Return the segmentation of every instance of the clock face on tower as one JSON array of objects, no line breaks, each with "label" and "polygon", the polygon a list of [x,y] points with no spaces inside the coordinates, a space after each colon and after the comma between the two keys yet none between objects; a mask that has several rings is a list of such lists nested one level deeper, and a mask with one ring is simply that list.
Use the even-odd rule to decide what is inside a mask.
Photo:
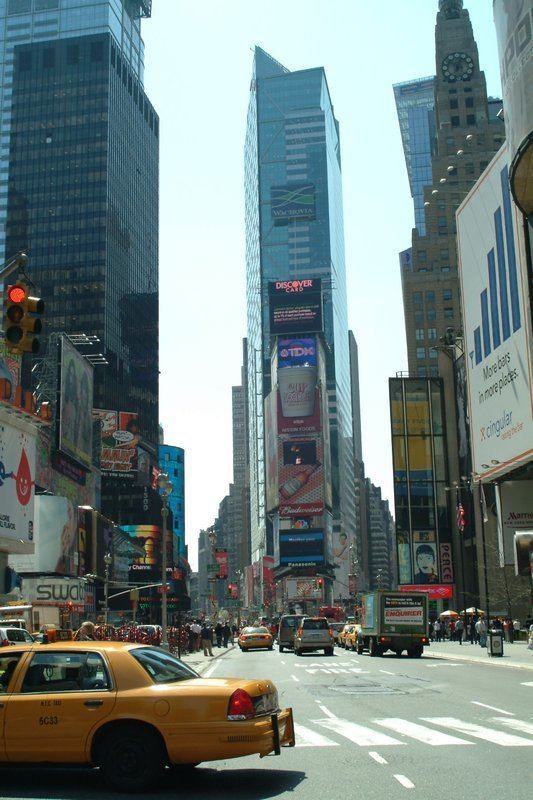
[{"label": "clock face on tower", "polygon": [[455,52],[445,57],[442,63],[442,71],[444,79],[449,82],[454,82],[470,80],[474,67],[473,59],[465,53]]}]

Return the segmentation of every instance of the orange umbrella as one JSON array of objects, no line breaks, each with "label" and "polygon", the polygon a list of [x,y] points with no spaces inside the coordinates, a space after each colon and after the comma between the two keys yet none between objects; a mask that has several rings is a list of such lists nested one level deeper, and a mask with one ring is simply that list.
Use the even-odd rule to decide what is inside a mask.
[{"label": "orange umbrella", "polygon": [[451,610],[448,610],[443,612],[439,615],[441,619],[442,618],[451,618],[455,619],[459,618],[459,614],[455,611]]}]

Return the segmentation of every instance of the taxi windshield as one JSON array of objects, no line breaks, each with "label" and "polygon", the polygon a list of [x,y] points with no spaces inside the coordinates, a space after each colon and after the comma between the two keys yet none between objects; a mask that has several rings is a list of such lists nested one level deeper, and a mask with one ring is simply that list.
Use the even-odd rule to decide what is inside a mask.
[{"label": "taxi windshield", "polygon": [[195,671],[173,656],[168,653],[149,647],[147,648],[138,648],[131,651],[132,656],[137,660],[146,671],[154,682],[160,684],[182,681],[201,677]]}]

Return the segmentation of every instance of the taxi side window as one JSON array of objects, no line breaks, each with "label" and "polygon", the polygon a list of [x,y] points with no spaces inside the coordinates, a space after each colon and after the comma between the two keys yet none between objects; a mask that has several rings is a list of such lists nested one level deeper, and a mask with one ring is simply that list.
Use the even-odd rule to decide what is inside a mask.
[{"label": "taxi side window", "polygon": [[7,653],[0,655],[0,694],[6,693],[12,677],[18,663],[21,657],[21,654]]},{"label": "taxi side window", "polygon": [[77,652],[57,652],[39,653],[34,655],[27,670],[22,687],[22,692],[28,693],[105,690],[110,688],[110,680],[102,657],[97,653]]}]

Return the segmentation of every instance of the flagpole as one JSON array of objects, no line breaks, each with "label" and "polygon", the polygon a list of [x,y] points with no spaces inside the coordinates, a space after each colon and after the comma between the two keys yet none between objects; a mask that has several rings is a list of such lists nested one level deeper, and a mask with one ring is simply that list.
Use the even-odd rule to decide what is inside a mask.
[{"label": "flagpole", "polygon": [[[461,580],[462,586],[463,608],[465,612],[467,607],[466,600],[465,573],[464,564],[465,557],[464,542],[464,533],[465,525],[463,504],[462,503],[461,490],[460,486],[456,486],[456,521],[458,528],[461,545],[460,549],[461,553]],[[465,614],[465,632],[466,630],[466,612]]]}]

